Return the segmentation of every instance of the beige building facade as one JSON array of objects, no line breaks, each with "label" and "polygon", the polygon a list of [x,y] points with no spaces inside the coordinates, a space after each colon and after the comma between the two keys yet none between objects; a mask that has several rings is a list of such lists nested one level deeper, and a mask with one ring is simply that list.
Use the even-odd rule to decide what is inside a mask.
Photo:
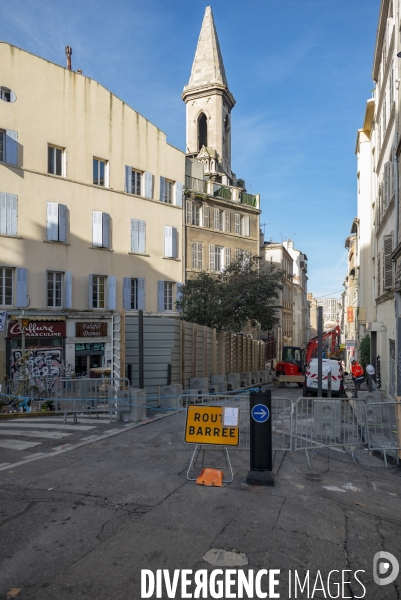
[{"label": "beige building facade", "polygon": [[31,347],[37,372],[47,373],[44,362],[56,372],[81,373],[94,366],[112,365],[113,319],[122,309],[172,312],[184,277],[183,244],[183,189],[185,178],[185,155],[167,143],[165,134],[96,81],[3,42],[0,46],[1,81],[0,114],[0,310],[5,315],[4,331],[0,332],[0,380],[7,374],[13,376],[21,349],[21,333],[14,320],[24,312],[30,321],[26,345]]}]

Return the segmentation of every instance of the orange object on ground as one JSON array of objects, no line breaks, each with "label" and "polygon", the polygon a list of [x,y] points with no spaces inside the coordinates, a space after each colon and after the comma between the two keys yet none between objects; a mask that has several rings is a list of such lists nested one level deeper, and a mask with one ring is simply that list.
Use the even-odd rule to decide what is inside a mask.
[{"label": "orange object on ground", "polygon": [[220,470],[212,468],[203,468],[201,473],[197,479],[196,478],[196,483],[201,485],[210,486],[214,486],[223,487],[223,472]]}]

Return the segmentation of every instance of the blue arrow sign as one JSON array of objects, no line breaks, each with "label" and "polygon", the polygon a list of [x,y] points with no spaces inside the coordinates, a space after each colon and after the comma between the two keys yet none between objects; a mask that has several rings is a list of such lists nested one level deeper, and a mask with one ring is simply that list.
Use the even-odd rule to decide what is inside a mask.
[{"label": "blue arrow sign", "polygon": [[257,404],[252,408],[251,415],[254,420],[259,423],[262,423],[269,419],[270,413],[269,409],[264,405],[262,404]]}]

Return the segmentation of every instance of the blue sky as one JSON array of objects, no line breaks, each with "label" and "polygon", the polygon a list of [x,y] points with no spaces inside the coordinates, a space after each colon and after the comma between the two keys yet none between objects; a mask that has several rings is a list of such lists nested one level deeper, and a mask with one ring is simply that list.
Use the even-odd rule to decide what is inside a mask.
[{"label": "blue sky", "polygon": [[[266,240],[294,239],[296,247],[308,255],[308,290],[317,296],[328,295],[341,290],[346,271],[345,240],[356,212],[356,167],[355,146],[357,129],[362,125],[366,101],[372,90],[371,70],[380,1],[374,0],[214,0],[212,7],[230,89],[237,102],[232,114],[232,165],[235,173],[246,181],[248,191],[261,194]],[[0,38],[54,62],[65,65],[64,45],[73,47],[73,68],[98,81],[163,130],[172,145],[185,150],[185,106],[181,99],[182,88],[188,81],[205,7],[209,3],[202,0],[47,0],[14,0],[0,3]]]}]

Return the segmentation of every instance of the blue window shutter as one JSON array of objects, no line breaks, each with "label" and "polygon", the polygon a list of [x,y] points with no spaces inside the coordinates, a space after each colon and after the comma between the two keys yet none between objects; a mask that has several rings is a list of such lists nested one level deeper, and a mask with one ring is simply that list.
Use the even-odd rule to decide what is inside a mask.
[{"label": "blue window shutter", "polygon": [[66,272],[65,275],[65,308],[68,309],[72,309],[72,272]]},{"label": "blue window shutter", "polygon": [[61,242],[66,242],[66,225],[67,209],[66,205],[60,204],[58,206],[58,240]]},{"label": "blue window shutter", "polygon": [[172,249],[171,255],[173,258],[177,258],[178,256],[177,248],[178,246],[178,233],[176,228],[172,227]]},{"label": "blue window shutter", "polygon": [[131,278],[124,277],[123,280],[123,307],[126,311],[131,309]]},{"label": "blue window shutter", "polygon": [[6,234],[6,218],[7,204],[6,197],[7,197],[6,193],[1,192],[0,195],[0,233],[2,234]]},{"label": "blue window shutter", "polygon": [[177,181],[175,184],[175,196],[176,196],[175,200],[176,206],[178,206],[182,207],[183,193],[183,185],[182,183]]},{"label": "blue window shutter", "polygon": [[139,228],[139,221],[136,219],[131,219],[131,252],[134,252],[138,253],[139,251],[139,236],[138,232]]},{"label": "blue window shutter", "polygon": [[102,247],[102,213],[98,211],[93,211],[92,215],[93,215],[92,221],[93,233],[93,242],[92,242],[94,247]]},{"label": "blue window shutter", "polygon": [[125,166],[125,191],[128,193],[132,193],[132,168],[128,166]]},{"label": "blue window shutter", "polygon": [[47,202],[47,241],[58,241],[58,225],[59,225],[58,221],[59,219],[58,204],[53,202]]},{"label": "blue window shutter", "polygon": [[108,309],[111,310],[116,310],[116,276],[108,276]]},{"label": "blue window shutter", "polygon": [[17,219],[18,197],[12,194],[7,194],[7,223],[6,227],[7,229],[6,233],[10,235],[17,235]]},{"label": "blue window shutter", "polygon": [[138,310],[145,310],[145,278],[138,278]]},{"label": "blue window shutter", "polygon": [[89,274],[88,277],[88,281],[89,301],[89,309],[93,309],[93,274]]},{"label": "blue window shutter", "polygon": [[23,308],[27,307],[28,303],[28,299],[27,276],[27,268],[16,268],[16,277],[17,281],[16,290],[16,306],[19,308]]},{"label": "blue window shutter", "polygon": [[158,281],[158,311],[163,311],[164,309],[164,281]]},{"label": "blue window shutter", "polygon": [[106,213],[102,213],[102,247],[107,248],[111,247],[110,246],[110,215]]},{"label": "blue window shutter", "polygon": [[177,302],[181,300],[182,296],[182,290],[183,284],[181,283],[177,283],[176,286],[176,300]]},{"label": "blue window shutter", "polygon": [[153,177],[152,173],[148,172],[145,172],[145,197],[148,198],[153,198]]},{"label": "blue window shutter", "polygon": [[160,201],[164,202],[164,191],[165,181],[164,177],[160,176],[160,198],[159,196]]},{"label": "blue window shutter", "polygon": [[6,163],[18,166],[18,133],[14,131],[8,130],[6,132],[6,146],[5,151],[6,149],[5,155]]},{"label": "blue window shutter", "polygon": [[138,246],[139,250],[137,250],[141,253],[145,253],[146,247],[146,222],[142,220],[138,221]]}]

